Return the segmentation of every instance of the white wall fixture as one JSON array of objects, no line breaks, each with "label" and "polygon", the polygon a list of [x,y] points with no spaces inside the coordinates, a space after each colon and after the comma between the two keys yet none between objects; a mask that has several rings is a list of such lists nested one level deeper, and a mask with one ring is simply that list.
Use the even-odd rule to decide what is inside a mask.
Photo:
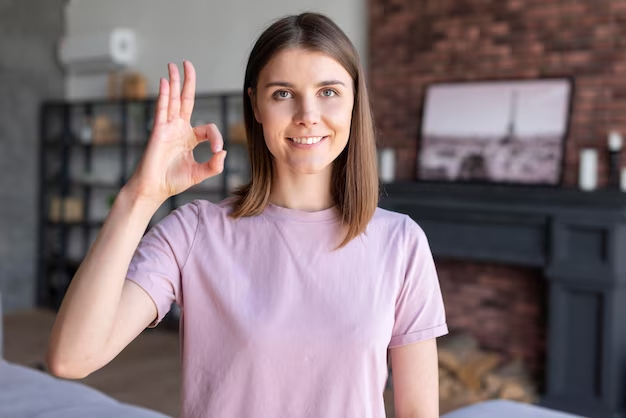
[{"label": "white wall fixture", "polygon": [[135,63],[137,52],[137,41],[135,31],[125,28],[114,28],[108,31],[92,33],[76,34],[62,38],[58,45],[58,52],[60,61],[71,74],[88,74],[105,73],[112,70],[127,68]]}]

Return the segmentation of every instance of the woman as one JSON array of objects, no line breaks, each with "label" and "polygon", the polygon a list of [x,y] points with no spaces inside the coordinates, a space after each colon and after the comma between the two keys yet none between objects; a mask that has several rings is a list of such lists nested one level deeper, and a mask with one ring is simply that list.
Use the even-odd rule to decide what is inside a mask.
[{"label": "woman", "polygon": [[[192,63],[184,62],[185,79],[181,94],[178,67],[169,64],[169,81],[161,80],[155,123],[145,154],[129,182],[123,187],[98,237],[75,276],[60,309],[51,337],[48,361],[52,373],[67,378],[82,378],[108,363],[147,326],[155,327],[175,300],[181,307],[182,417],[384,417],[383,392],[387,377],[387,349],[391,352],[397,417],[438,417],[438,375],[435,337],[447,333],[443,304],[433,261],[424,232],[407,216],[376,208],[378,193],[374,133],[365,81],[356,51],[344,33],[328,17],[307,13],[278,20],[260,36],[250,55],[244,82],[244,111],[253,180],[233,197],[218,204],[198,200],[178,208],[141,238],[154,212],[166,199],[222,171],[226,154],[220,134],[214,125],[190,127],[196,79]],[[191,152],[202,141],[210,141],[215,156],[205,164],[196,163]]]}]

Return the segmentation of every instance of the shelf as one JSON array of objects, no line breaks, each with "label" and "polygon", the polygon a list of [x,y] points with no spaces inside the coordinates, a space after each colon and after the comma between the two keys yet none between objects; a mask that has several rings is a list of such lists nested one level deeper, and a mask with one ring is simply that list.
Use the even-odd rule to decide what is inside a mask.
[{"label": "shelf", "polygon": [[83,227],[85,226],[89,228],[99,228],[103,226],[105,220],[99,221],[57,221],[47,220],[46,224],[49,226],[56,227],[66,226],[69,227]]},{"label": "shelf", "polygon": [[[53,141],[45,141],[43,146],[53,148],[59,148],[65,145],[69,147],[80,148],[120,148],[124,146],[123,142],[118,141],[103,143],[84,143],[73,140],[65,144],[59,140],[55,140]],[[138,148],[143,149],[147,145],[148,141],[139,142],[135,141],[130,141],[125,144],[125,146],[129,148]],[[247,144],[242,142],[229,140],[228,138],[224,138],[224,142],[225,146],[231,147],[233,146],[247,148]]]},{"label": "shelf", "polygon": [[70,180],[70,186],[75,187],[90,187],[100,189],[115,189],[117,190],[121,188],[120,182],[109,181],[103,180],[92,181],[74,180]]},{"label": "shelf", "polygon": [[[156,102],[154,98],[143,100],[123,100],[45,101],[41,109],[39,148],[39,185],[40,189],[39,210],[38,284],[37,299],[42,306],[57,306],[65,291],[63,285],[58,285],[55,274],[76,269],[82,261],[75,259],[100,231],[111,208],[111,202],[132,175],[138,163],[137,158],[144,154],[153,131],[152,119]],[[192,187],[169,199],[150,220],[144,234],[175,208],[195,199],[214,201],[229,196],[235,186],[249,179],[249,162],[246,143],[240,141],[243,110],[242,96],[238,93],[226,94],[196,95],[196,111],[192,120],[211,120],[222,128],[225,149],[230,150],[226,169],[222,176]],[[208,160],[211,155],[209,144],[203,143],[193,152],[196,160]],[[96,124],[99,114],[108,119],[107,123]],[[88,117],[92,117],[91,134],[88,129]],[[73,221],[64,221],[62,214],[67,219],[78,219]],[[64,213],[60,210],[64,204]]]},{"label": "shelf", "polygon": [[[92,181],[88,180],[69,179],[67,184],[70,188],[73,187],[88,187],[98,189],[113,189],[117,190],[121,188],[121,186],[119,182],[104,180],[96,180]],[[51,179],[46,182],[46,186],[54,188],[62,186],[61,181],[56,179]]]},{"label": "shelf", "polygon": [[124,146],[128,148],[137,148],[144,149],[148,142],[128,142],[125,144],[119,141],[108,143],[84,143],[73,141],[69,142],[65,144],[62,142],[57,140],[55,141],[48,141],[44,142],[44,147],[55,148],[59,148],[65,146],[76,148],[120,148]]}]

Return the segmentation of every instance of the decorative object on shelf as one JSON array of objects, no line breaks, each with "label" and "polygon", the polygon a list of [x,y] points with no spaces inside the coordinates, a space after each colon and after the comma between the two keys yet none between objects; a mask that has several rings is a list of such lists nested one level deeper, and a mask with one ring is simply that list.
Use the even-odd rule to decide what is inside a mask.
[{"label": "decorative object on shelf", "polygon": [[[76,268],[94,241],[121,188],[132,174],[151,132],[155,98],[150,100],[118,101],[87,100],[78,102],[54,100],[43,102],[39,144],[39,191],[42,203],[38,210],[39,241],[37,263],[37,305],[57,309]],[[217,202],[231,195],[234,188],[249,181],[247,152],[243,148],[230,154],[222,174],[200,188],[193,187],[167,200],[157,211],[148,224],[149,229],[179,206],[198,198]],[[243,118],[240,92],[227,94],[197,94],[197,102],[221,105],[210,108],[211,112],[203,113],[202,105],[197,107],[193,118],[201,125],[211,121],[234,123]],[[74,133],[68,140],[77,141],[71,145],[88,145],[81,147],[59,147],[66,141],[57,139],[59,131]],[[68,267],[69,274],[56,281],[53,277],[55,266]],[[225,141],[231,141],[230,132],[225,132]],[[210,147],[204,147],[201,153],[210,152]]]},{"label": "decorative object on shelf", "polygon": [[379,151],[379,176],[380,180],[384,183],[392,183],[395,179],[395,150],[392,148],[384,148]]},{"label": "decorative object on shelf", "polygon": [[622,192],[626,192],[626,167],[625,167],[621,169],[620,184],[620,189]]},{"label": "decorative object on shelf", "polygon": [[579,170],[579,186],[581,190],[590,191],[597,189],[598,167],[598,153],[596,149],[586,148],[580,151]]},{"label": "decorative object on shelf", "polygon": [[115,100],[123,99],[132,100],[144,100],[147,96],[147,80],[145,76],[139,72],[135,71],[129,71],[113,70],[108,73],[108,100]]},{"label": "decorative object on shelf", "polygon": [[418,179],[436,181],[471,181],[534,185],[559,185],[561,181],[565,140],[569,123],[572,83],[568,78],[450,83],[438,83],[428,86],[424,100],[418,168]]},{"label": "decorative object on shelf", "polygon": [[147,80],[141,73],[137,72],[129,72],[124,74],[123,81],[122,94],[125,99],[136,100],[142,100],[146,98],[147,94]]},{"label": "decorative object on shelf", "polygon": [[247,141],[247,137],[245,128],[245,124],[242,120],[241,122],[237,122],[232,124],[229,128],[229,140],[234,143],[246,145]]},{"label": "decorative object on shelf", "polygon": [[117,193],[115,193],[107,196],[107,203],[108,209],[111,209],[117,197]]},{"label": "decorative object on shelf", "polygon": [[106,144],[110,144],[119,142],[118,134],[118,130],[117,128],[110,119],[110,118],[105,115],[96,115],[93,121],[93,144],[102,145]]},{"label": "decorative object on shelf", "polygon": [[612,189],[616,189],[620,188],[621,181],[620,162],[620,156],[623,145],[623,137],[618,131],[611,131],[608,136],[608,159],[609,167],[608,186]]},{"label": "decorative object on shelf", "polygon": [[75,197],[68,197],[62,198],[58,196],[52,196],[51,198],[50,205],[49,220],[53,222],[79,222],[83,221],[83,207],[84,203],[82,199]]},{"label": "decorative object on shelf", "polygon": [[88,116],[85,116],[82,123],[79,133],[79,138],[82,144],[91,144],[93,139],[92,122],[92,118]]}]

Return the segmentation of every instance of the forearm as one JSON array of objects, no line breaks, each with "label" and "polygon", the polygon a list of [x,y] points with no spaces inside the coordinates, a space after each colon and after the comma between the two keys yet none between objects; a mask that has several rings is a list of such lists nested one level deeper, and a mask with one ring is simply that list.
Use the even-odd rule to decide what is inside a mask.
[{"label": "forearm", "polygon": [[[60,308],[51,334],[48,355],[48,363],[51,368],[64,369],[75,367],[79,369],[95,362],[94,357],[103,350],[111,333],[125,278],[132,257],[158,204],[138,199],[132,190],[124,188],[118,196],[97,238],[81,264],[70,285]],[[63,370],[59,373],[68,374],[68,370]]]}]

